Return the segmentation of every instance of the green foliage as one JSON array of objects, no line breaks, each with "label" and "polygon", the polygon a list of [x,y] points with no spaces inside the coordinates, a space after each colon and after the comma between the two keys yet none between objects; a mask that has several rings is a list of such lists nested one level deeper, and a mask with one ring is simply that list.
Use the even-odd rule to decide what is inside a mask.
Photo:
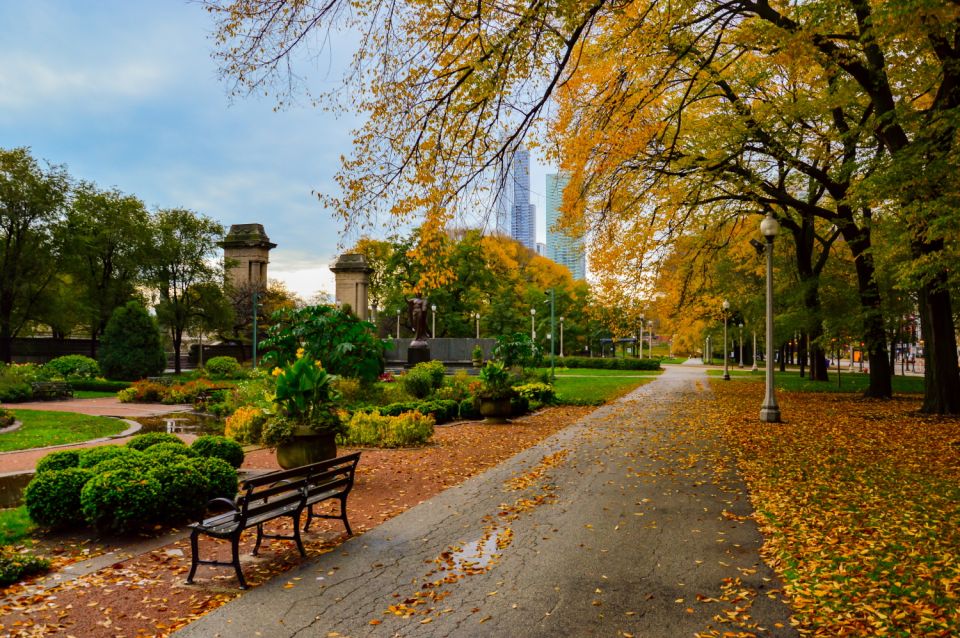
[{"label": "green foliage", "polygon": [[377,412],[368,413],[356,412],[347,424],[347,433],[339,440],[343,445],[366,445],[391,448],[425,444],[432,437],[434,430],[434,419],[430,416],[414,411],[395,416],[382,415]]},{"label": "green foliage", "polygon": [[274,368],[274,374],[276,381],[275,396],[274,400],[281,414],[293,421],[306,424],[320,425],[329,411],[330,404],[334,398],[330,375],[322,368],[320,361],[308,358],[300,351],[296,360],[282,368]]},{"label": "green foliage", "polygon": [[91,391],[118,392],[130,387],[130,383],[125,381],[117,381],[102,379],[71,379],[70,384],[75,391]]},{"label": "green foliage", "polygon": [[434,386],[433,377],[431,370],[425,367],[428,364],[420,363],[404,373],[400,378],[402,384],[405,391],[412,396],[419,399],[423,399],[429,396],[437,386]]},{"label": "green foliage", "polygon": [[238,487],[238,478],[236,470],[228,463],[221,459],[213,457],[196,457],[186,462],[197,469],[208,481],[208,491],[206,495],[207,500],[219,497],[232,499],[236,496]]},{"label": "green foliage", "polygon": [[446,399],[435,399],[424,401],[414,401],[393,403],[374,409],[384,416],[395,416],[409,412],[418,412],[422,414],[431,416],[438,425],[456,419],[459,413],[459,405],[457,401]]},{"label": "green foliage", "polygon": [[488,361],[481,370],[479,376],[483,386],[477,393],[477,398],[492,399],[497,399],[511,397],[515,395],[512,385],[512,376],[504,363],[499,361]]},{"label": "green foliage", "polygon": [[477,405],[473,397],[460,401],[459,406],[459,416],[461,419],[472,420],[476,420],[482,418]]},{"label": "green foliage", "polygon": [[210,483],[195,465],[182,461],[175,463],[163,464],[152,469],[148,475],[160,485],[161,517],[169,521],[196,518],[201,514],[208,500],[207,496],[210,490]]},{"label": "green foliage", "polygon": [[71,467],[64,469],[47,471],[36,474],[27,486],[24,493],[24,502],[31,519],[41,525],[57,528],[67,527],[83,521],[81,509],[81,492],[84,486],[94,474],[93,470],[87,468]]},{"label": "green foliage", "polygon": [[142,451],[154,445],[162,443],[172,443],[184,446],[185,444],[177,435],[165,432],[150,432],[137,434],[126,443],[127,447]]},{"label": "green foliage", "polygon": [[108,459],[126,455],[136,455],[140,453],[138,450],[128,447],[117,445],[104,445],[85,449],[80,454],[79,463],[79,467],[87,468],[91,468]]},{"label": "green foliage", "polygon": [[81,492],[80,500],[84,519],[99,531],[108,531],[121,533],[135,530],[156,519],[163,505],[160,499],[162,487],[154,477],[129,469],[116,469],[95,475],[86,482]]},{"label": "green foliage", "polygon": [[183,460],[198,456],[196,451],[189,447],[181,443],[159,443],[146,449],[143,453],[151,458],[155,464],[170,464],[177,463]]},{"label": "green foliage", "polygon": [[100,373],[100,369],[97,361],[89,357],[82,355],[67,355],[52,359],[43,366],[44,370],[51,378],[72,379],[92,379],[98,377]]},{"label": "green foliage", "polygon": [[435,392],[435,397],[439,399],[451,399],[459,402],[471,396],[481,385],[480,381],[470,376],[465,370],[461,369],[456,372],[452,377],[447,377],[444,386]]},{"label": "green foliage", "polygon": [[263,343],[265,365],[282,366],[295,361],[300,347],[305,350],[305,358],[321,361],[330,374],[359,379],[365,383],[372,383],[383,372],[385,343],[376,337],[372,324],[361,321],[354,315],[331,306],[309,306],[301,309],[281,309],[272,316],[274,324],[268,331],[268,337]]},{"label": "green foliage", "polygon": [[28,383],[0,377],[0,402],[9,403],[14,403],[28,401],[32,399],[32,388]]},{"label": "green foliage", "polygon": [[191,448],[201,457],[212,457],[219,458],[227,462],[234,468],[238,468],[242,465],[244,458],[244,454],[242,446],[234,440],[221,436],[206,435],[199,437],[191,444]]},{"label": "green foliage", "polygon": [[514,390],[521,396],[529,400],[536,401],[542,404],[551,404],[556,398],[556,394],[552,385],[543,383],[529,383],[521,385],[514,386]]},{"label": "green foliage", "polygon": [[0,428],[4,428],[9,427],[15,424],[16,420],[16,416],[13,411],[5,408],[0,408]]},{"label": "green foliage", "polygon": [[263,427],[267,420],[267,416],[262,408],[255,406],[244,406],[239,408],[226,418],[225,423],[224,435],[244,444],[260,443]]},{"label": "green foliage", "polygon": [[563,366],[570,368],[589,368],[623,370],[660,370],[660,360],[655,358],[651,359],[608,357],[589,357],[567,356],[562,359]]},{"label": "green foliage", "polygon": [[66,469],[79,466],[79,462],[81,451],[77,450],[63,450],[50,453],[45,456],[38,461],[35,467],[36,474],[40,474],[46,472]]},{"label": "green foliage", "polygon": [[211,377],[222,378],[235,378],[243,376],[243,371],[240,363],[233,356],[218,356],[210,359],[205,363],[204,367],[206,371]]},{"label": "green foliage", "polygon": [[31,409],[32,410],[12,410],[22,424],[19,429],[5,433],[0,438],[0,451],[12,451],[79,442],[118,434],[128,427],[126,423],[116,418],[94,416],[63,412]]},{"label": "green foliage", "polygon": [[99,474],[110,471],[119,469],[128,470],[141,474],[148,472],[153,468],[165,462],[155,455],[148,453],[139,452],[135,454],[118,456],[102,461],[92,468],[95,474]]},{"label": "green foliage", "polygon": [[132,301],[114,310],[105,328],[98,355],[101,369],[108,378],[124,380],[133,380],[160,374],[165,367],[166,357],[161,340],[159,328],[154,320],[139,303]]},{"label": "green foliage", "polygon": [[342,377],[335,377],[332,382],[334,391],[339,398],[340,403],[344,405],[351,405],[365,400],[377,384],[363,384],[357,379]]},{"label": "green foliage", "polygon": [[519,367],[524,368],[536,367],[540,365],[543,359],[541,350],[526,333],[517,332],[512,334],[499,336],[493,351],[493,357],[507,368]]},{"label": "green foliage", "polygon": [[21,552],[9,547],[0,547],[0,588],[19,581],[28,576],[46,571],[50,565],[49,560],[34,555],[28,552]]},{"label": "green foliage", "polygon": [[25,505],[21,505],[17,507],[0,509],[0,546],[17,543],[31,534],[34,530],[36,526],[30,517]]},{"label": "green foliage", "polygon": [[511,416],[517,417],[526,414],[530,411],[530,400],[526,397],[518,395],[510,397],[511,407]]},{"label": "green foliage", "polygon": [[483,361],[483,357],[484,355],[482,347],[478,345],[473,348],[471,354],[471,358],[472,362],[479,364]]}]

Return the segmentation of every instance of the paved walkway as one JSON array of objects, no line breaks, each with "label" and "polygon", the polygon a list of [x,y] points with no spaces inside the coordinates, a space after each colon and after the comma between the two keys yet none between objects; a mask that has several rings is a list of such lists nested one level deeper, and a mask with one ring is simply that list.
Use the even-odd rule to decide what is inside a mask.
[{"label": "paved walkway", "polygon": [[[707,390],[703,368],[672,366],[659,378],[513,459],[444,493],[280,577],[253,590],[178,632],[179,638],[245,635],[271,637],[316,636],[485,636],[523,637],[585,636],[688,637],[704,630],[740,631],[742,627],[718,623],[714,616],[744,616],[744,611],[771,636],[796,636],[788,621],[788,610],[775,592],[777,579],[757,556],[761,538],[752,522],[743,518],[751,511],[743,486],[733,472],[708,460],[717,448],[691,435],[700,416],[687,403]],[[201,566],[197,579],[209,579],[214,570]],[[737,594],[724,597],[724,580]]]}]

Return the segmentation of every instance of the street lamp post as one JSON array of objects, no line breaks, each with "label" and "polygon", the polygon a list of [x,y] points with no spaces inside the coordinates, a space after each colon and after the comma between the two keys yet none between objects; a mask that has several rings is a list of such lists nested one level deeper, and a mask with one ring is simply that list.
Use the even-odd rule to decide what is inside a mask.
[{"label": "street lamp post", "polygon": [[754,329],[753,334],[753,344],[752,353],[753,365],[751,371],[756,373],[758,369],[757,364],[757,354],[756,337],[756,333]]},{"label": "street lamp post", "polygon": [[[648,357],[652,359],[652,331],[653,323],[651,319],[647,323],[648,332],[647,330],[648,346]],[[641,346],[642,349],[642,343]]]},{"label": "street lamp post", "polygon": [[480,336],[480,312],[475,312],[474,315],[476,331],[476,339],[479,340]]},{"label": "street lamp post", "polygon": [[724,300],[722,303],[724,321],[723,344],[723,351],[724,369],[723,380],[730,380],[728,365],[728,337],[727,333],[728,317],[728,312],[730,305],[728,300]]},{"label": "street lamp post", "polygon": [[549,294],[550,312],[550,338],[551,360],[551,379],[555,381],[555,336],[556,332],[555,311],[555,288],[550,288]]},{"label": "street lamp post", "polygon": [[561,358],[564,357],[564,346],[563,348],[564,340],[564,317],[560,315],[559,319],[560,333],[560,351],[559,355]]},{"label": "street lamp post", "polygon": [[644,333],[645,315],[641,315],[640,320],[640,331],[638,344],[639,346],[639,352],[640,358],[643,358],[643,350],[642,346],[644,337]]},{"label": "street lamp post", "polygon": [[766,355],[765,398],[760,410],[760,421],[770,423],[778,423],[781,419],[780,410],[776,400],[774,389],[773,353],[774,335],[773,306],[773,255],[774,241],[779,229],[779,225],[769,212],[760,225],[760,230],[766,241],[765,247],[766,259]]},{"label": "street lamp post", "polygon": [[432,318],[431,338],[436,338],[436,313],[437,307],[435,304],[431,304]]},{"label": "street lamp post", "polygon": [[396,337],[399,341],[400,337],[400,330],[401,320],[400,316],[401,314],[401,310],[397,309],[396,313],[397,317],[396,326]]},{"label": "street lamp post", "polygon": [[536,308],[530,308],[531,324],[531,340],[535,342],[536,338],[535,326],[535,322]]},{"label": "street lamp post", "polygon": [[743,344],[743,332],[744,324],[741,322],[739,325],[739,363],[738,367],[742,369],[744,366],[743,358],[744,353]]},{"label": "street lamp post", "polygon": [[707,339],[707,353],[709,365],[712,365],[712,335],[708,334]]}]

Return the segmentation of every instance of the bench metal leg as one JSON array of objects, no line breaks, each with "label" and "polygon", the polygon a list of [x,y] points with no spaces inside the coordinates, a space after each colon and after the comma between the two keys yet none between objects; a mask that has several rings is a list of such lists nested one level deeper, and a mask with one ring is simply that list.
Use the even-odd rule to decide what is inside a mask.
[{"label": "bench metal leg", "polygon": [[347,516],[346,497],[345,495],[340,498],[341,517],[346,529],[347,535],[352,537],[352,532]]},{"label": "bench metal leg", "polygon": [[244,590],[248,588],[242,572],[239,557],[239,547],[240,535],[238,532],[231,540],[233,565],[240,585],[240,588]]},{"label": "bench metal leg", "polygon": [[188,584],[192,584],[199,562],[198,549],[198,530],[193,530],[190,537],[192,557],[191,566],[186,582]]},{"label": "bench metal leg", "polygon": [[306,552],[303,544],[301,538],[299,526],[299,516],[293,518],[294,539],[297,545],[299,551],[302,557],[306,557]]},{"label": "bench metal leg", "polygon": [[257,536],[255,544],[252,553],[253,557],[257,555],[263,538],[264,538],[263,528],[262,524],[257,524]]},{"label": "bench metal leg", "polygon": [[347,518],[346,499],[346,495],[339,497],[340,503],[340,515],[315,514],[313,511],[313,505],[307,506],[307,519],[303,531],[308,533],[310,524],[314,518],[318,518],[335,519],[340,520],[344,523],[346,530],[348,536],[352,536],[352,530]]}]

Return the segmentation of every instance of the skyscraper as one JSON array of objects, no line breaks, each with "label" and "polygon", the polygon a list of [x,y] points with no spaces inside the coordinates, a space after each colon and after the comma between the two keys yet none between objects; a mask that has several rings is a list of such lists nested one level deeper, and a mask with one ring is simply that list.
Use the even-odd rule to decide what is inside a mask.
[{"label": "skyscraper", "polygon": [[496,227],[497,231],[510,236],[531,250],[536,252],[536,216],[535,205],[530,202],[530,152],[521,146],[514,152],[508,173],[502,183],[502,191],[497,199],[496,210]]},{"label": "skyscraper", "polygon": [[586,273],[586,266],[585,253],[582,239],[569,237],[554,228],[559,217],[563,191],[569,180],[566,176],[555,174],[547,174],[546,179],[546,215],[547,257],[555,262],[568,268],[575,279],[584,280]]}]

